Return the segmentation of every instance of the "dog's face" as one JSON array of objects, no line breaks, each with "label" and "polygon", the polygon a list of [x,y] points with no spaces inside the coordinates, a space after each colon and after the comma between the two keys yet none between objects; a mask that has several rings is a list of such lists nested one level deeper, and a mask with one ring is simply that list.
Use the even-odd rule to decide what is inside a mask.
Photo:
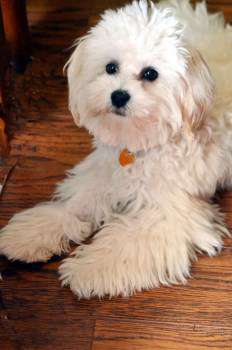
[{"label": "dog's face", "polygon": [[204,116],[210,105],[212,97],[213,85],[209,71],[198,52],[189,47],[184,38],[184,30],[173,15],[171,10],[156,9],[153,4],[149,4],[145,1],[140,1],[127,6],[117,11],[106,11],[101,20],[85,37],[80,40],[68,64],[68,72],[70,107],[75,120],[79,125],[83,125],[98,139],[107,144],[119,147],[126,147],[132,151],[145,150],[165,143],[169,140],[177,137],[186,129],[200,128]]}]

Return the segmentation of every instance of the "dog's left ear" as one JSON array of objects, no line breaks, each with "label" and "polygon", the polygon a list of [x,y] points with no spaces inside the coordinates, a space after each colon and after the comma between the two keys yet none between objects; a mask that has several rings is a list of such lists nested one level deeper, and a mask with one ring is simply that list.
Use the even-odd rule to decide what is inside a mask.
[{"label": "dog's left ear", "polygon": [[77,102],[78,91],[81,87],[81,80],[82,68],[84,57],[85,37],[84,37],[80,39],[79,39],[75,45],[75,49],[70,58],[66,64],[64,68],[65,71],[67,71],[68,82],[69,94],[69,108],[71,112],[75,122],[79,127],[80,121],[80,119],[78,109],[78,100]]},{"label": "dog's left ear", "polygon": [[214,83],[209,69],[206,63],[200,54],[197,50],[192,48],[188,48],[189,53],[187,70],[184,76],[182,76],[183,88],[184,93],[182,94],[181,101],[181,107],[184,121],[188,122],[192,130],[200,128],[206,112],[210,109],[212,102],[214,94]]}]

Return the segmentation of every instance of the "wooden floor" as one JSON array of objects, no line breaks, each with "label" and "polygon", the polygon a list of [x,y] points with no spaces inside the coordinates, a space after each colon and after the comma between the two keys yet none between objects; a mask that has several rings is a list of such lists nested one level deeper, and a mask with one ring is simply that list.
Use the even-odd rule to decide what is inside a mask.
[{"label": "wooden floor", "polygon": [[[61,288],[56,271],[59,261],[53,261],[49,263],[27,265],[9,262],[3,258],[0,259],[1,276],[0,285],[0,349],[41,350],[55,349],[60,350],[143,350],[174,349],[181,350],[232,349],[232,249],[231,240],[227,240],[223,252],[219,257],[213,258],[202,256],[192,269],[192,279],[184,286],[164,287],[151,291],[138,294],[135,297],[84,301],[78,301],[69,289]],[[32,60],[23,76],[13,76],[9,85],[9,130],[11,137],[11,149],[9,157],[0,166],[0,181],[5,183],[1,197],[0,208],[0,224],[4,225],[13,214],[49,198],[54,188],[55,183],[63,178],[65,171],[85,157],[90,151],[90,138],[85,130],[77,130],[67,109],[66,81],[62,74],[62,67],[71,52],[67,49],[75,38],[85,32],[90,23],[94,22],[99,12],[108,7],[123,4],[121,0],[31,0],[27,2],[32,38]],[[219,9],[224,11],[228,20],[232,22],[232,0],[210,0],[209,6],[212,11]],[[218,200],[226,213],[228,225],[232,229],[232,193],[224,193]]]}]

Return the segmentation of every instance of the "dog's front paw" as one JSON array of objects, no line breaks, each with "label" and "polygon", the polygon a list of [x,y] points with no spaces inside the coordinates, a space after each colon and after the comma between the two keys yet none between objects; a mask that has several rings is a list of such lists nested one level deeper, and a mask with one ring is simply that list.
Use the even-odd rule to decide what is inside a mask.
[{"label": "dog's front paw", "polygon": [[164,284],[184,282],[189,275],[190,261],[193,254],[184,240],[173,240],[169,243],[164,234],[160,234],[155,232],[129,232],[127,227],[123,226],[105,227],[95,238],[91,244],[78,247],[71,257],[64,260],[59,270],[63,286],[64,285],[70,286],[71,290],[80,298],[89,298],[93,296],[103,297],[104,295],[115,296],[120,295],[127,296],[133,294],[134,292],[159,286],[160,283]]},{"label": "dog's front paw", "polygon": [[0,231],[0,254],[2,254],[13,260],[19,260],[27,262],[46,261],[54,255],[68,250],[68,239],[64,237],[61,215],[59,208],[54,205],[44,205],[42,206],[38,206],[15,215],[9,222],[7,226]]},{"label": "dog's front paw", "polygon": [[[93,296],[102,297],[107,294],[111,296],[119,294],[122,292],[123,288],[117,275],[120,262],[112,264],[112,261],[108,260],[108,253],[102,249],[93,251],[89,245],[82,245],[76,249],[74,256],[64,260],[59,269],[60,277],[63,286],[69,286],[72,291],[80,298],[89,298]],[[123,270],[121,272],[123,275]]]},{"label": "dog's front paw", "polygon": [[22,238],[22,235],[17,228],[11,224],[3,229],[0,233],[0,254],[5,255],[8,259],[13,260],[18,260],[29,263],[36,262],[45,262],[49,260],[56,252],[50,247],[46,247],[46,244],[38,243],[33,239],[26,240]]}]

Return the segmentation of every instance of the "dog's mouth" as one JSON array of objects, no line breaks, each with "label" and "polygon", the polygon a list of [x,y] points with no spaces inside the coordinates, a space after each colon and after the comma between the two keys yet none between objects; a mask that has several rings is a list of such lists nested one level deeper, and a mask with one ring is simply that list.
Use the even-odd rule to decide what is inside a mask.
[{"label": "dog's mouth", "polygon": [[113,113],[119,116],[125,117],[126,115],[126,109],[124,108],[115,108],[114,110],[113,108]]}]

